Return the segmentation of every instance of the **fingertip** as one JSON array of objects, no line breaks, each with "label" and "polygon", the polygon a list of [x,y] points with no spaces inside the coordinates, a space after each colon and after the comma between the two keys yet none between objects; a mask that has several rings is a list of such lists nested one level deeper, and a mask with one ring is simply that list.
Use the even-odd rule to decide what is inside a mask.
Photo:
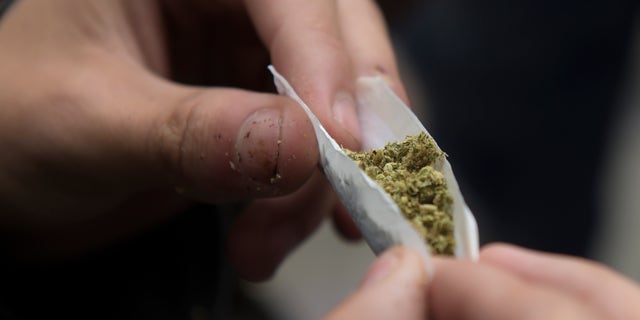
[{"label": "fingertip", "polygon": [[508,254],[511,252],[521,249],[520,247],[506,243],[497,242],[495,243],[491,243],[484,246],[481,250],[481,257],[487,257],[500,256],[504,254]]},{"label": "fingertip", "polygon": [[[467,260],[459,260],[453,257],[441,256],[432,256],[431,261],[433,265],[433,271],[429,279],[430,285],[430,290],[438,291],[440,289],[434,289],[440,287],[444,283],[449,282],[451,278],[455,278],[457,274],[463,273],[467,275],[476,271],[473,271],[478,264]],[[472,272],[461,271],[469,269]]]},{"label": "fingertip", "polygon": [[455,260],[452,258],[441,256],[432,256],[432,261],[434,268],[434,272],[437,272],[438,269],[443,268],[453,261]]},{"label": "fingertip", "polygon": [[488,251],[486,250],[495,251],[500,251],[507,250],[505,251],[520,250],[528,250],[526,248],[512,244],[504,242],[493,242],[483,246],[482,251]]},{"label": "fingertip", "polygon": [[366,287],[374,284],[382,280],[390,275],[396,268],[400,267],[399,265],[403,257],[404,253],[400,247],[396,247],[388,250],[378,257],[375,261],[370,267],[362,282],[361,287]]},{"label": "fingertip", "polygon": [[374,1],[340,1],[339,6],[339,13],[342,29],[342,36],[344,40],[345,46],[349,53],[356,76],[377,76],[383,79],[387,84],[404,102],[408,104],[408,98],[400,77],[393,47],[388,32],[383,13]]},{"label": "fingertip", "polygon": [[401,249],[403,252],[403,257],[405,257],[407,263],[413,271],[416,276],[417,282],[422,285],[422,284],[426,284],[427,280],[427,268],[425,265],[425,260],[416,252],[408,248],[402,247]]},{"label": "fingertip", "polygon": [[[389,278],[393,277],[393,279],[388,281],[394,282],[394,285],[405,286],[407,290],[421,288],[426,290],[427,276],[426,269],[424,265],[424,261],[418,253],[406,247],[396,246],[385,251],[376,261],[372,267],[371,271],[375,271],[378,265],[388,265],[388,262],[393,260],[392,268],[385,268],[388,270]],[[409,282],[412,286],[406,287]],[[381,277],[376,277],[380,279]]]},{"label": "fingertip", "polygon": [[292,99],[272,94],[257,93],[235,89],[204,89],[180,88],[169,109],[160,114],[149,135],[149,166],[163,178],[160,183],[167,184],[187,196],[204,202],[215,203],[259,197],[272,197],[290,193],[304,184],[316,167],[318,159],[318,149],[312,125],[303,110]]},{"label": "fingertip", "polygon": [[506,243],[492,243],[483,247],[480,254],[480,262],[504,267],[511,266],[521,265],[529,263],[530,259],[537,257],[540,253],[529,249]]},{"label": "fingertip", "polygon": [[279,96],[271,96],[273,100],[269,108],[259,109],[248,117],[238,133],[235,146],[236,162],[238,170],[255,182],[260,184],[264,187],[254,189],[254,196],[278,196],[288,194],[302,186],[309,178],[316,168],[318,160],[318,146],[313,127],[307,115],[297,103],[290,98]]},{"label": "fingertip", "polygon": [[406,105],[410,105],[409,97],[404,86],[396,67],[393,68],[394,72],[393,73],[389,72],[386,68],[379,64],[371,68],[369,72],[365,72],[364,75],[371,75],[379,77],[388,85],[391,89]]},{"label": "fingertip", "polygon": [[426,319],[427,311],[426,307],[427,303],[426,276],[420,257],[409,249],[401,247],[395,247],[386,251],[372,264],[360,288],[344,301],[329,315],[328,319]]},{"label": "fingertip", "polygon": [[329,1],[311,1],[277,2],[277,4],[265,5],[264,1],[247,1],[247,5],[262,38],[271,53],[272,63],[289,82],[303,101],[307,104],[329,133],[338,143],[352,149],[358,149],[360,136],[355,95],[355,79],[352,62],[344,46],[338,20],[336,3]]}]

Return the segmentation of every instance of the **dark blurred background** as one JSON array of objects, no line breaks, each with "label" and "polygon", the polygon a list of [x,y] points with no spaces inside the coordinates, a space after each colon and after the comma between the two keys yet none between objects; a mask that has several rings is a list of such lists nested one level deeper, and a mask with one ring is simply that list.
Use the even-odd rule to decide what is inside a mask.
[{"label": "dark blurred background", "polygon": [[610,136],[612,120],[618,111],[621,90],[629,75],[630,51],[638,1],[624,0],[579,1],[575,0],[484,0],[435,0],[414,3],[403,19],[397,19],[392,26],[393,36],[409,60],[410,71],[426,84],[423,89],[429,96],[426,126],[449,156],[466,200],[478,218],[482,242],[506,241],[538,249],[587,256],[599,219],[598,187],[601,182],[603,159]]}]

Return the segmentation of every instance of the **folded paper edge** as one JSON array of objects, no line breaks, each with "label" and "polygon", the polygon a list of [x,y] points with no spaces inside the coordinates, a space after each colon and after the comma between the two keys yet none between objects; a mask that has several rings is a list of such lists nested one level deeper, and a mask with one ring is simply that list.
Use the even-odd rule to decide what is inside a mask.
[{"label": "folded paper edge", "polygon": [[[462,204],[465,216],[464,221],[454,221],[454,230],[457,242],[464,238],[464,250],[458,250],[459,245],[456,246],[456,257],[477,260],[477,226],[473,216],[463,200],[452,172],[451,176],[455,184],[455,188],[458,200],[458,204]],[[317,139],[320,146],[324,143],[329,143],[335,151],[347,157],[334,139],[328,133],[310,109],[295,92],[283,76],[279,74],[273,66],[269,66],[280,94],[285,94],[295,100],[305,111],[313,124]],[[403,130],[409,132],[405,134],[394,132],[394,136],[386,141],[396,141],[400,137],[424,131],[430,136],[428,132],[418,119],[393,91],[379,78],[366,77],[358,80],[359,88],[363,82],[376,83],[376,87],[382,88],[382,99],[391,100],[393,105],[401,105],[401,109],[405,109],[405,116],[412,118],[412,128],[403,127]],[[407,235],[394,235],[399,242],[388,243],[384,249],[396,245],[404,245],[418,252],[423,257],[428,274],[431,274],[433,269],[428,248],[418,233],[402,215],[400,223],[409,227],[410,231],[421,239],[420,243],[416,243],[412,237],[406,238]],[[402,214],[396,204],[391,199],[378,185],[356,166],[359,172],[364,178],[368,186],[375,189],[391,202],[391,204],[400,215]],[[375,246],[370,238],[364,236],[373,251],[380,254],[379,246]],[[358,100],[359,109],[368,103]],[[335,189],[338,182],[330,178]],[[321,159],[321,164],[324,166],[329,165]],[[459,236],[460,231],[469,237]],[[406,130],[417,130],[417,132],[410,132]],[[353,212],[349,209],[349,214],[353,216]],[[451,168],[447,161],[446,167]],[[454,220],[460,215],[454,215]],[[476,239],[475,243],[469,240]],[[460,228],[455,224],[460,223]],[[359,99],[361,94],[357,94]],[[325,151],[321,149],[321,154]]]},{"label": "folded paper edge", "polygon": [[[358,95],[358,108],[359,112],[379,113],[378,117],[384,119],[389,127],[381,132],[392,132],[393,136],[384,137],[387,142],[398,141],[409,135],[415,135],[423,131],[435,140],[437,148],[441,150],[435,139],[412,111],[393,91],[381,77],[361,77],[357,82]],[[465,202],[449,161],[445,159],[439,169],[444,175],[454,200],[454,210],[453,214],[454,224],[454,234],[456,241],[455,257],[459,258],[477,261],[479,257],[479,239],[477,223],[471,211]],[[365,141],[363,144],[376,148],[384,147],[379,143],[373,142],[369,143]],[[367,123],[360,123],[361,129],[366,130]],[[383,108],[376,108],[382,104]],[[379,137],[375,140],[384,140]]]}]

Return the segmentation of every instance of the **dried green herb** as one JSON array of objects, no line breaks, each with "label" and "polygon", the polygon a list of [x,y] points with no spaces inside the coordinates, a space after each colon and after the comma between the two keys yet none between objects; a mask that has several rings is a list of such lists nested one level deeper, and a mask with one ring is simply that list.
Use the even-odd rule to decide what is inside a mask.
[{"label": "dried green herb", "polygon": [[436,145],[434,140],[425,133],[421,133],[414,136],[407,136],[403,141],[388,143],[384,148],[363,152],[345,151],[363,170],[387,192],[400,208],[404,215],[424,238],[432,253],[437,254],[453,255],[455,241],[453,233],[452,210],[452,198],[447,188],[446,181],[442,173],[435,169],[434,165],[444,160],[445,155]]}]

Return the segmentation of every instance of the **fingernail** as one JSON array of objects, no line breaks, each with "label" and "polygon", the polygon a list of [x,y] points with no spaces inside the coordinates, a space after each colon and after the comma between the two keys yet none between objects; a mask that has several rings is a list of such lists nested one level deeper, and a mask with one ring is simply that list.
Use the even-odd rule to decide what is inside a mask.
[{"label": "fingernail", "polygon": [[398,82],[397,78],[392,77],[387,70],[387,69],[379,65],[374,68],[372,73],[376,76],[380,77],[393,91],[396,95],[402,99],[405,104],[409,104],[408,96],[405,90],[402,85]]},{"label": "fingernail", "polygon": [[385,278],[389,275],[399,266],[402,254],[400,249],[395,249],[387,250],[383,255],[379,257],[371,267],[364,278],[361,286],[364,287],[371,285]]},{"label": "fingernail", "polygon": [[390,87],[394,87],[394,81],[393,81],[391,76],[390,76],[385,68],[379,65],[374,68],[374,74],[382,79]]},{"label": "fingernail", "polygon": [[332,109],[334,119],[339,123],[357,140],[359,140],[360,134],[356,102],[352,95],[344,91],[339,91],[334,98]]},{"label": "fingernail", "polygon": [[248,116],[238,132],[235,145],[236,156],[235,159],[235,166],[240,172],[254,180],[259,182],[268,183],[278,174],[277,167],[281,135],[282,113],[280,109],[260,109]]}]

